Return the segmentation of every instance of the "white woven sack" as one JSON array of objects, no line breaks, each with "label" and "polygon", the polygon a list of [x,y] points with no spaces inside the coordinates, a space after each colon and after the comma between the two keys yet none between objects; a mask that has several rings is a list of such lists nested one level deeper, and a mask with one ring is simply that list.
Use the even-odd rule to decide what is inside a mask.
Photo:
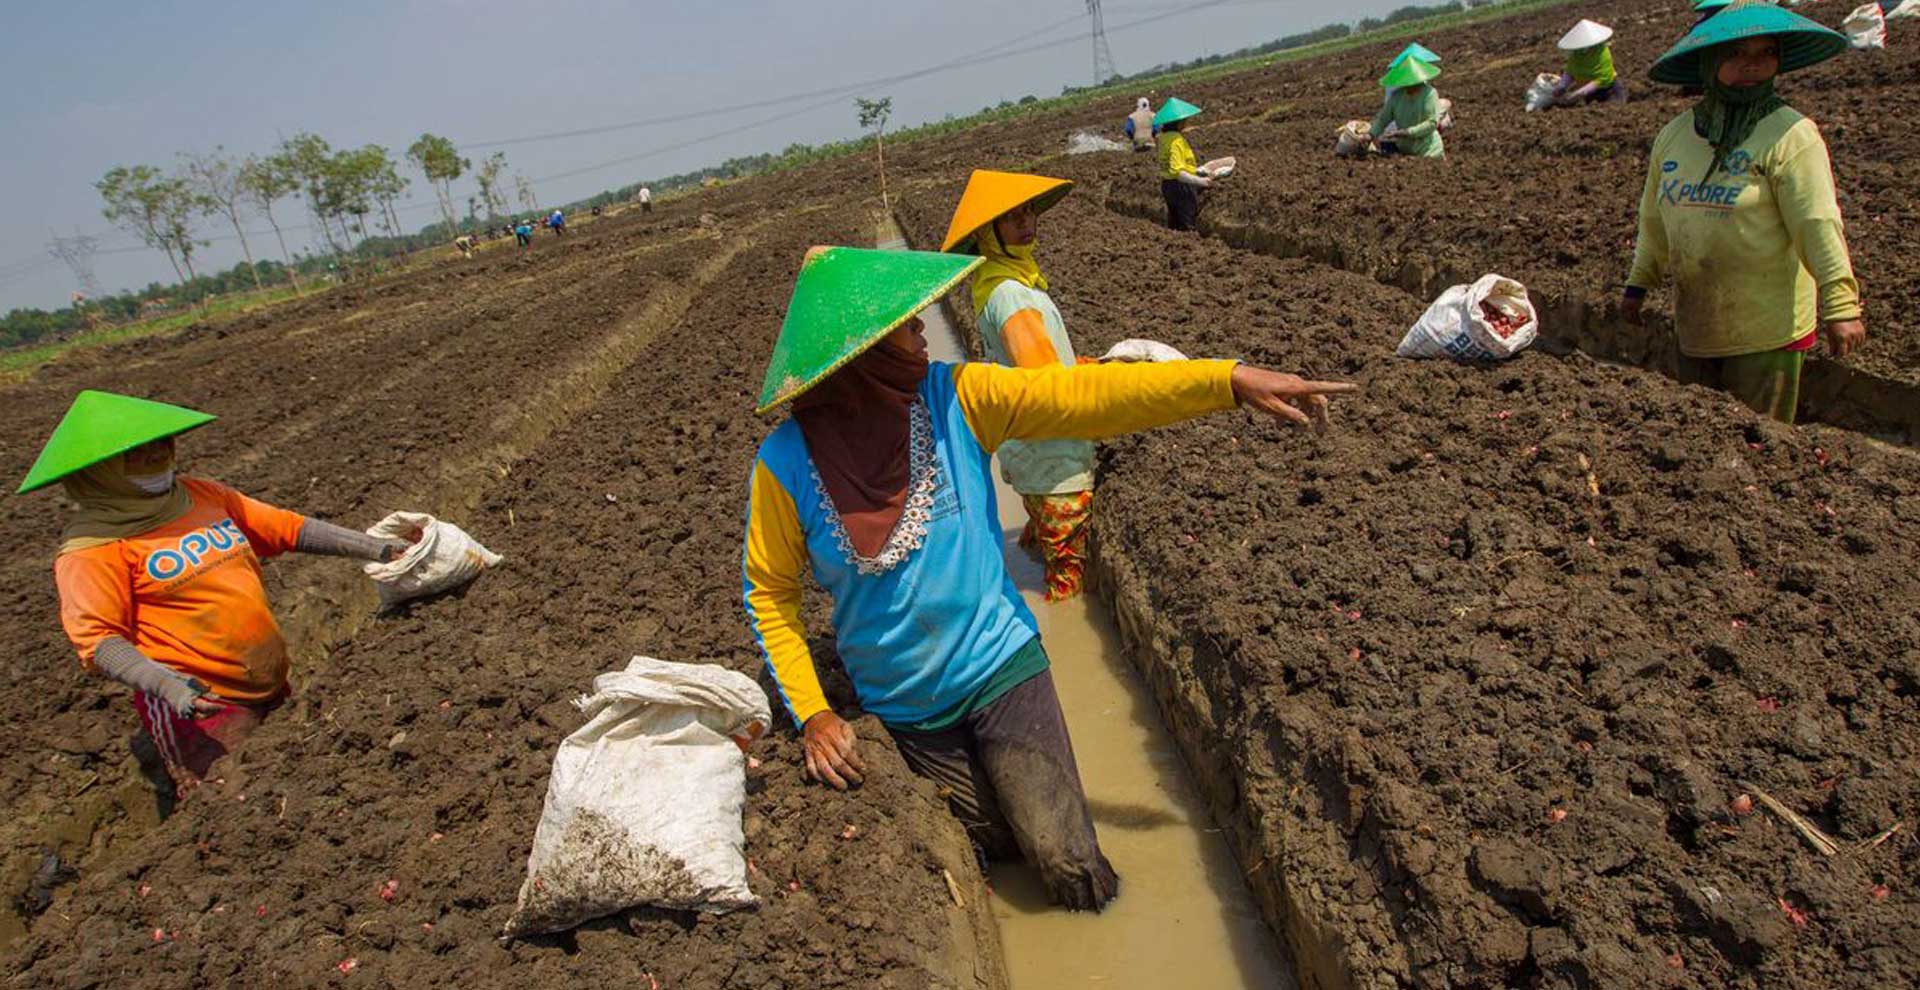
[{"label": "white woven sack", "polygon": [[1560,76],[1553,73],[1542,73],[1537,75],[1535,81],[1526,89],[1525,108],[1527,112],[1534,112],[1545,109],[1553,103]]},{"label": "white woven sack", "polygon": [[1174,348],[1161,342],[1143,339],[1127,339],[1117,343],[1099,358],[1101,362],[1121,362],[1125,363],[1178,361],[1187,359],[1186,355]]},{"label": "white woven sack", "polygon": [[[1441,294],[1403,338],[1396,351],[1399,357],[1416,358],[1449,357],[1462,362],[1505,360],[1531,344],[1536,337],[1539,320],[1522,283],[1496,274],[1488,274],[1471,284],[1454,285]],[[1485,319],[1480,307],[1483,301],[1510,315],[1524,318],[1523,323],[1503,337]]]},{"label": "white woven sack", "polygon": [[[1352,157],[1364,151],[1371,141],[1371,123],[1360,120],[1351,120],[1337,130],[1335,153],[1337,157]],[[1920,0],[1913,1],[1920,4]]]},{"label": "white woven sack", "polygon": [[635,655],[623,671],[600,674],[593,682],[594,693],[574,702],[589,720],[560,743],[516,906],[502,933],[509,938],[567,929],[595,918],[643,904],[720,914],[758,903],[747,881],[742,820],[745,784],[745,745],[771,722],[765,692],[750,677],[716,665],[676,663]]},{"label": "white woven sack", "polygon": [[362,570],[374,580],[383,607],[449,590],[472,580],[487,568],[498,565],[504,558],[490,551],[458,527],[424,513],[394,512],[366,531],[377,538],[412,541],[409,549],[394,561],[366,563]]},{"label": "white woven sack", "polygon": [[1885,49],[1886,33],[1885,15],[1877,2],[1871,2],[1862,5],[1849,14],[1840,27],[1854,49]]},{"label": "white woven sack", "polygon": [[1885,13],[1885,19],[1890,20],[1913,18],[1920,18],[1920,0],[1904,0],[1899,5]]}]

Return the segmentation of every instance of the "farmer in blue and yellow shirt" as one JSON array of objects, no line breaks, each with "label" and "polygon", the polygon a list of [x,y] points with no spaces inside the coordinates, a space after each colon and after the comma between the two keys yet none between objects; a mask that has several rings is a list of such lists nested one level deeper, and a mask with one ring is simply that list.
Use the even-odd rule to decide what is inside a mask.
[{"label": "farmer in blue and yellow shirt", "polygon": [[783,698],[802,728],[808,773],[837,789],[860,782],[865,771],[852,727],[829,707],[807,645],[800,606],[809,573],[832,597],[837,651],[864,710],[881,719],[912,770],[948,788],[952,808],[988,855],[1020,853],[1040,871],[1053,897],[1071,909],[1101,909],[1118,891],[1118,878],[1100,851],[1037,626],[1006,571],[990,465],[991,454],[1007,440],[1111,437],[1245,404],[1301,425],[1324,420],[1327,395],[1352,389],[1221,360],[1031,369],[929,362],[917,312],[964,279],[982,260],[949,254],[814,248],[802,267],[761,395],[761,412],[791,400],[794,414],[763,442],[752,470],[744,556],[744,605]]}]

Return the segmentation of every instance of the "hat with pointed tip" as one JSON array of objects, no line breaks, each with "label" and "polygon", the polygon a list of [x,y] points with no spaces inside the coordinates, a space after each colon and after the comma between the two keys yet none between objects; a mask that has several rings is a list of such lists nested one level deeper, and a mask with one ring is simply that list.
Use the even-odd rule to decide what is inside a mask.
[{"label": "hat with pointed tip", "polygon": [[854,359],[955,286],[982,263],[982,258],[935,252],[877,250],[846,247],[814,247],[805,256],[770,360],[756,412],[764,412],[807,391]]},{"label": "hat with pointed tip", "polygon": [[1170,97],[1155,115],[1153,121],[1154,127],[1164,127],[1169,124],[1187,119],[1201,113],[1201,108],[1178,98]]},{"label": "hat with pointed tip", "polygon": [[1564,51],[1579,51],[1606,43],[1614,36],[1614,30],[1610,27],[1588,19],[1582,19],[1561,38],[1556,47]]},{"label": "hat with pointed tip", "polygon": [[1045,211],[1060,201],[1074,186],[1070,180],[1028,174],[1012,173],[977,169],[973,171],[953,216],[941,249],[946,252],[975,250],[973,242],[978,232],[999,217],[1025,204],[1032,204],[1036,213]]},{"label": "hat with pointed tip", "polygon": [[1426,47],[1416,42],[1410,44],[1398,54],[1388,67],[1390,69],[1411,58],[1416,58],[1426,62],[1437,64],[1443,61],[1439,55]]},{"label": "hat with pointed tip", "polygon": [[1391,67],[1386,74],[1380,78],[1379,83],[1384,89],[1395,89],[1427,83],[1441,75],[1441,69],[1435,65],[1417,58],[1409,58]]},{"label": "hat with pointed tip", "polygon": [[148,442],[182,433],[215,420],[216,416],[178,406],[96,390],[80,391],[44,446],[15,493],[22,494],[44,487],[69,475]]},{"label": "hat with pointed tip", "polygon": [[1805,68],[1841,54],[1849,48],[1846,37],[1805,17],[1769,4],[1739,0],[1718,14],[1699,23],[1682,40],[1656,61],[1649,75],[1657,82],[1685,86],[1704,85],[1700,56],[1713,47],[1759,37],[1773,37],[1778,40],[1781,74]]}]

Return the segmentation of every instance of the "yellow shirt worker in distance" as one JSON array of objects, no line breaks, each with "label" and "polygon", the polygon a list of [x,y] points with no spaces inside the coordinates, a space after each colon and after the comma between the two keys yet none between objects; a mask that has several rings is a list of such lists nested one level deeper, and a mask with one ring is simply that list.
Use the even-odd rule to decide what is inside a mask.
[{"label": "yellow shirt worker in distance", "polygon": [[1654,67],[1656,81],[1701,85],[1706,93],[1695,107],[1668,124],[1654,142],[1640,208],[1638,241],[1622,307],[1628,321],[1640,322],[1646,292],[1670,280],[1674,291],[1674,321],[1682,381],[1724,388],[1756,411],[1784,422],[1793,422],[1803,361],[1823,324],[1832,353],[1843,357],[1865,341],[1858,284],[1852,271],[1826,147],[1814,123],[1785,104],[1772,89],[1778,73],[1811,65],[1846,49],[1846,41],[1836,33],[1778,7],[1740,6],[1699,25]]}]

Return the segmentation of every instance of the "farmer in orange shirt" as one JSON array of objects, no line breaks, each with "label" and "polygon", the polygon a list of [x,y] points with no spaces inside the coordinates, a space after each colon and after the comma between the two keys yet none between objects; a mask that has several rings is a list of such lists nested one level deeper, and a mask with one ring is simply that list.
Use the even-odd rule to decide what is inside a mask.
[{"label": "farmer in orange shirt", "polygon": [[135,706],[179,790],[192,787],[288,695],[289,656],[263,587],[259,559],[294,551],[388,562],[407,546],[266,505],[213,481],[175,477],[175,437],[215,417],[179,407],[91,390],[79,394],[17,491],[17,495],[59,482],[78,508],[67,524],[54,565],[63,625],[84,666],[133,688]]}]

